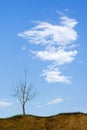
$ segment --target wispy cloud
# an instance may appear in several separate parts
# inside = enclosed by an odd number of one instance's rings
[[[24,51],[26,51],[26,46],[24,44],[22,47],[23,52]]]
[[[75,58],[76,54],[78,53],[76,49],[75,50],[76,44],[74,42],[76,41],[78,37],[77,33],[74,28],[75,28],[76,24],[78,23],[77,20],[69,18],[69,17],[62,15],[64,16],[60,17],[60,24],[54,24],[56,25],[47,22],[43,22],[37,21],[35,26],[29,30],[27,30],[23,32],[18,34],[18,36],[20,36],[28,40],[29,42],[30,43],[38,45],[42,45],[43,46],[43,50],[37,50],[39,51],[33,50],[31,51],[34,56],[44,61],[50,61],[51,64],[46,67],[47,68],[42,71],[42,76],[47,80],[45,81],[52,82],[71,83],[71,77],[64,75],[62,75],[62,73],[59,68],[64,65],[67,64],[72,63]]]
[[[36,108],[42,108],[44,106],[40,104],[38,104],[37,103]]]
[[[44,104],[40,103],[35,103],[34,106],[39,109],[47,107],[50,105],[53,105],[58,104],[64,101],[64,99],[62,98],[58,98],[60,97],[56,98],[45,103]]]
[[[61,98],[57,98],[48,102],[48,105],[59,104],[57,103],[63,102],[63,99]]]
[[[0,107],[7,107],[12,105],[12,103],[7,101],[0,101]]]
[[[20,36],[28,40],[30,43],[48,45],[48,44],[53,45],[61,45],[68,44],[70,43],[71,45],[71,42],[76,40],[77,38],[77,34],[75,30],[73,29],[77,23],[78,22],[74,19],[71,19],[65,16],[64,16],[59,19],[61,19],[60,24],[61,25],[54,25],[50,23],[46,22],[40,22],[38,21],[36,26],[31,29],[18,34],[18,36]]]

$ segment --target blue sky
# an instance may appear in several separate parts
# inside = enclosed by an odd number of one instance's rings
[[[1,34],[0,41],[0,117],[6,117],[22,113],[20,104],[16,99],[11,96],[12,92],[12,87],[15,86],[18,81],[24,77],[24,71],[27,67],[28,71],[28,83],[31,83],[34,88],[39,92],[39,95],[31,102],[26,106],[26,113],[30,114],[42,116],[47,116],[64,112],[75,112],[79,111],[83,112],[87,112],[87,104],[86,100],[87,86],[87,78],[86,80],[87,74],[87,50],[86,52],[87,47],[86,43],[87,41],[86,36],[87,30],[86,28],[87,18],[86,14],[87,10],[87,0],[55,0],[56,1],[50,0],[42,0],[44,1],[39,0],[35,1],[36,0],[17,0],[13,1],[9,0],[8,1],[2,0],[0,2],[0,36]]]

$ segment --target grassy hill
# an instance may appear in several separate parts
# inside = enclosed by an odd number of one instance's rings
[[[87,130],[87,114],[81,113],[63,113],[65,114],[60,114],[53,116],[45,117],[41,117],[29,115],[22,116],[22,115],[12,117],[3,119],[0,119],[0,130]]]

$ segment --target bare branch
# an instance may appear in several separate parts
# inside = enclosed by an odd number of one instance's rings
[[[23,114],[25,114],[25,107],[26,103],[31,101],[36,95],[36,93],[33,89],[31,85],[27,86],[27,71],[24,71],[24,81],[23,82],[21,81],[20,80],[19,84],[15,85],[17,86],[13,88],[14,92],[13,96],[17,98],[20,102],[22,106]]]

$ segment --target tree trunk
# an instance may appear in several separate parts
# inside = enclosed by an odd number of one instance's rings
[[[25,105],[24,104],[22,105],[23,111],[23,115],[25,115]]]

